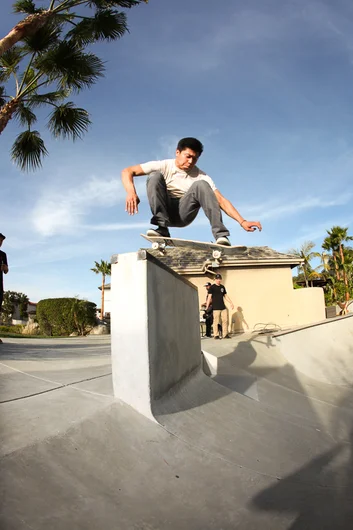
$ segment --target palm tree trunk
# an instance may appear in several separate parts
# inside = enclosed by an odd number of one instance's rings
[[[345,289],[345,294],[346,302],[348,302],[350,298],[349,288],[347,275],[344,267],[345,261],[344,257],[343,248],[342,244],[339,245],[339,250],[342,267],[343,281],[344,279]]]
[[[8,102],[0,108],[0,136],[6,127],[8,123],[12,118],[14,113],[18,107],[20,101],[15,98]]]
[[[17,24],[7,35],[0,40],[0,57],[7,51],[17,43],[22,40],[26,37],[31,35],[46,24],[49,18],[53,16],[53,11],[42,11],[44,12],[32,14],[28,16],[22,21]]]
[[[332,253],[332,254],[334,262],[335,270],[336,274],[336,278],[339,282],[340,280],[340,275],[337,260],[337,259],[334,249]]]
[[[101,306],[101,320],[103,320],[104,314],[104,294],[105,280],[105,276],[103,273],[102,278],[102,289]]]
[[[348,280],[347,275],[345,270],[344,269],[343,273],[345,288],[345,295],[346,301],[347,303],[350,299],[350,296]]]
[[[307,289],[309,286],[308,280],[307,277],[306,268],[303,264],[303,272],[306,285]]]

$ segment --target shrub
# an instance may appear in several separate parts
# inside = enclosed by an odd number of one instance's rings
[[[43,334],[51,336],[67,336],[72,333],[77,332],[82,335],[86,334],[95,324],[96,320],[95,314],[96,310],[96,304],[83,300],[79,300],[76,298],[56,298],[41,300],[37,305],[37,310],[36,314],[40,329]]]
[[[19,325],[7,325],[9,326],[1,325],[0,328],[0,333],[23,334],[22,333],[22,331],[24,327],[25,326],[17,324]]]

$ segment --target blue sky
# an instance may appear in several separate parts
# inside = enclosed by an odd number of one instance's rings
[[[268,246],[280,251],[299,246],[306,240],[314,240],[319,249],[327,230],[336,224],[347,226],[352,235],[353,113],[353,6],[349,0],[246,0],[192,0],[150,0],[148,4],[128,11],[130,33],[118,42],[96,46],[95,50],[106,62],[106,77],[77,98],[77,103],[91,112],[93,126],[82,142],[71,143],[50,139],[43,122],[37,124],[50,152],[41,170],[30,174],[21,173],[10,161],[9,150],[19,129],[11,122],[0,138],[1,201],[0,206],[0,229],[7,237],[2,249],[8,253],[10,272],[5,278],[5,288],[26,293],[33,302],[49,297],[78,295],[98,303],[100,278],[90,271],[96,260],[109,260],[112,254],[136,251],[146,244],[139,234],[149,227],[150,212],[145,193],[145,176],[137,179],[142,202],[138,216],[129,217],[124,210],[125,193],[120,180],[121,170],[127,166],[152,160],[172,157],[178,138],[195,135],[204,143],[205,150],[197,165],[211,175],[220,191],[236,206],[244,217],[262,221],[263,232],[245,233],[234,220],[225,218],[233,244]],[[174,236],[209,241],[212,235],[206,219],[202,214],[189,228],[172,230]],[[5,0],[2,5],[0,35],[6,35],[16,19],[11,13],[12,1]]]

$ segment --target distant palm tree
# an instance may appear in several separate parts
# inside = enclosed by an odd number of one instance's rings
[[[314,270],[318,271],[316,270],[322,269],[324,273],[325,272],[329,272],[331,269],[330,261],[331,255],[323,251],[322,253],[318,253],[318,257],[320,257],[320,265],[317,266]]]
[[[101,299],[101,319],[103,319],[104,315],[104,308],[105,282],[106,276],[110,276],[111,274],[111,264],[102,260],[99,264],[96,260],[95,263],[95,267],[90,269],[97,274],[102,274],[102,284],[101,288],[102,292]]]
[[[23,170],[33,170],[41,166],[43,158],[48,153],[40,133],[32,128],[37,120],[36,109],[44,106],[52,109],[47,125],[52,136],[75,140],[82,137],[91,123],[88,112],[68,100],[72,93],[91,87],[104,73],[104,63],[90,51],[85,51],[91,44],[100,41],[112,41],[122,37],[127,30],[126,15],[115,8],[130,8],[146,0],[51,0],[47,9],[41,6],[37,7],[33,0],[19,0],[13,4],[15,12],[27,14],[26,18],[16,25],[0,42],[0,135],[14,116],[25,130],[17,136],[11,151],[12,160]]]
[[[348,279],[347,270],[345,264],[344,243],[353,240],[353,237],[348,235],[348,228],[344,228],[339,226],[333,226],[329,232],[327,230],[328,236],[323,243],[327,245],[330,244],[334,256],[336,256],[335,261],[335,265],[336,269],[337,279],[340,279],[342,274],[343,279],[345,287],[345,302],[348,303],[350,296],[349,284]]]
[[[300,249],[291,249],[287,252],[298,257],[303,261],[298,267],[299,271],[301,269],[303,272],[306,287],[309,287],[309,276],[312,271],[312,269],[310,265],[310,261],[315,257],[320,257],[320,254],[317,252],[312,252],[312,250],[315,246],[315,243],[311,241],[306,241],[301,245]]]

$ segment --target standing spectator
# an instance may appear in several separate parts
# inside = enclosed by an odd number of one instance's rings
[[[222,277],[219,273],[215,277],[215,283],[209,287],[208,292],[206,307],[206,312],[209,307],[212,303],[213,309],[213,325],[214,339],[220,339],[218,326],[220,319],[222,323],[222,334],[223,338],[230,338],[228,331],[228,311],[225,305],[224,301],[226,300],[230,305],[232,310],[234,306],[231,300],[227,294],[226,288],[221,283]]]
[[[211,337],[212,326],[213,322],[213,310],[212,303],[205,311],[203,317],[205,319],[206,329],[206,337]],[[206,297],[206,308],[207,306],[207,301],[209,290],[210,286],[211,288],[211,284],[212,283],[208,282],[203,286],[206,287],[207,292]]]
[[[3,300],[4,291],[3,284],[3,273],[7,274],[9,269],[8,268],[7,258],[6,253],[0,250],[0,315],[1,317],[1,312]],[[4,240],[5,240],[5,236],[4,235],[0,233],[0,247],[1,247]],[[0,343],[2,343],[1,339],[0,338]]]

